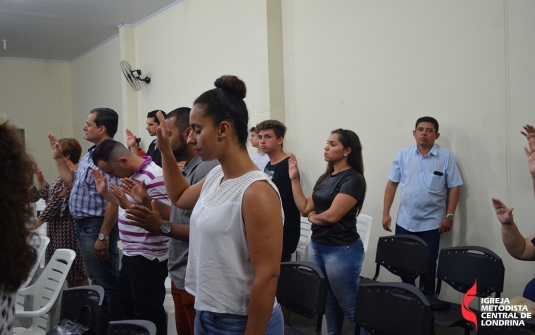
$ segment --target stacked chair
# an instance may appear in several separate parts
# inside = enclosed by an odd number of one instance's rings
[[[64,283],[73,261],[76,255],[75,252],[69,249],[57,249],[41,275],[33,285],[18,290],[17,297],[15,315],[18,318],[26,317],[27,318],[32,318],[32,324],[30,328],[16,327],[13,332],[17,335],[44,335],[48,327],[48,314],[62,290]],[[29,311],[24,309],[25,302],[30,296],[34,298]]]

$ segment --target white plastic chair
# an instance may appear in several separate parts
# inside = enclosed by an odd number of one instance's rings
[[[307,217],[301,217],[300,226],[301,234],[298,245],[296,249],[296,252],[292,254],[291,260],[294,261],[298,260],[301,261],[308,261],[308,249],[312,232],[311,229],[311,223],[309,222]]]
[[[28,286],[28,285],[32,280],[37,270],[40,266],[43,267],[44,263],[44,257],[46,249],[50,241],[49,237],[43,236],[33,236],[29,244],[35,249],[36,253],[36,259],[35,263],[30,271],[26,280],[19,288],[20,290]]]
[[[32,324],[30,328],[26,328],[20,327],[14,328],[14,334],[19,335],[43,335],[47,332],[48,324],[48,318],[47,314],[53,306],[62,290],[65,280],[74,260],[76,256],[75,252],[69,249],[57,249],[39,278],[33,285],[19,290],[17,294],[15,317],[25,317],[32,318]],[[32,310],[24,310],[24,304],[26,296],[33,296],[33,303]]]
[[[364,214],[360,213],[357,217],[357,231],[363,243],[365,254],[367,251],[368,245],[371,232],[372,222],[373,218],[371,216]]]

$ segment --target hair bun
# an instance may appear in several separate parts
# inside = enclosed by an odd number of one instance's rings
[[[246,86],[244,82],[235,76],[230,75],[226,75],[217,79],[214,83],[215,87],[220,88],[227,93],[235,96],[243,100],[246,96]]]

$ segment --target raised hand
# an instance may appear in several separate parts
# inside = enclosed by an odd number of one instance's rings
[[[525,131],[526,132],[521,131],[521,135],[522,133],[528,140],[532,138],[535,138],[535,127],[531,125],[527,124],[523,127]]]
[[[102,195],[104,196],[109,191],[108,188],[108,182],[107,180],[100,171],[101,170],[93,169],[91,173],[96,185],[97,192]]]
[[[137,147],[137,145],[136,136],[128,129],[126,129],[126,138],[127,146],[130,147]]]
[[[40,186],[41,189],[45,187],[47,183],[43,175],[42,171],[37,164],[34,164],[34,173],[38,182],[39,182]]]
[[[533,138],[529,138],[528,143],[528,147],[525,147],[524,150],[528,159],[529,170],[533,177],[535,177],[535,137]]]
[[[160,123],[157,129],[157,140],[156,144],[159,150],[162,151],[162,149],[170,148],[169,133],[166,127],[165,119],[163,115],[159,110],[156,114],[156,116]]]
[[[152,200],[152,210],[143,206],[133,205],[132,208],[126,210],[127,213],[126,218],[129,219],[131,224],[142,228],[150,232],[155,233],[160,233],[160,227],[164,220],[162,218],[159,212],[156,207],[155,200]]]
[[[139,184],[135,181],[129,178],[121,178],[121,187],[123,192],[131,196],[134,200],[140,204],[144,204],[148,202],[151,198],[148,194],[144,180]]]
[[[52,151],[52,157],[55,159],[63,158],[61,145],[60,147],[59,142],[56,137],[52,134],[48,134],[48,136],[50,144]]]
[[[129,201],[126,196],[122,189],[118,186],[114,184],[110,184],[113,193],[117,199],[120,207],[126,210],[127,209],[131,208],[134,204]]]
[[[500,200],[496,198],[492,198],[492,203],[495,210],[496,211],[496,215],[501,224],[510,224],[514,223],[513,216],[512,211],[513,213],[514,208],[509,208]]]
[[[288,164],[289,166],[289,175],[290,179],[298,179],[299,177],[299,171],[296,158],[294,154],[292,153],[290,156]]]

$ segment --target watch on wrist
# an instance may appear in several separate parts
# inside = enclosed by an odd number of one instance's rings
[[[451,221],[453,221],[454,217],[454,215],[452,214],[447,214],[446,217],[448,219]]]
[[[104,241],[109,240],[109,236],[105,236],[104,234],[100,234],[99,233],[98,238],[100,241]]]
[[[167,221],[162,221],[164,222],[160,225],[159,229],[162,235],[168,235],[172,230],[172,225],[171,223]]]

